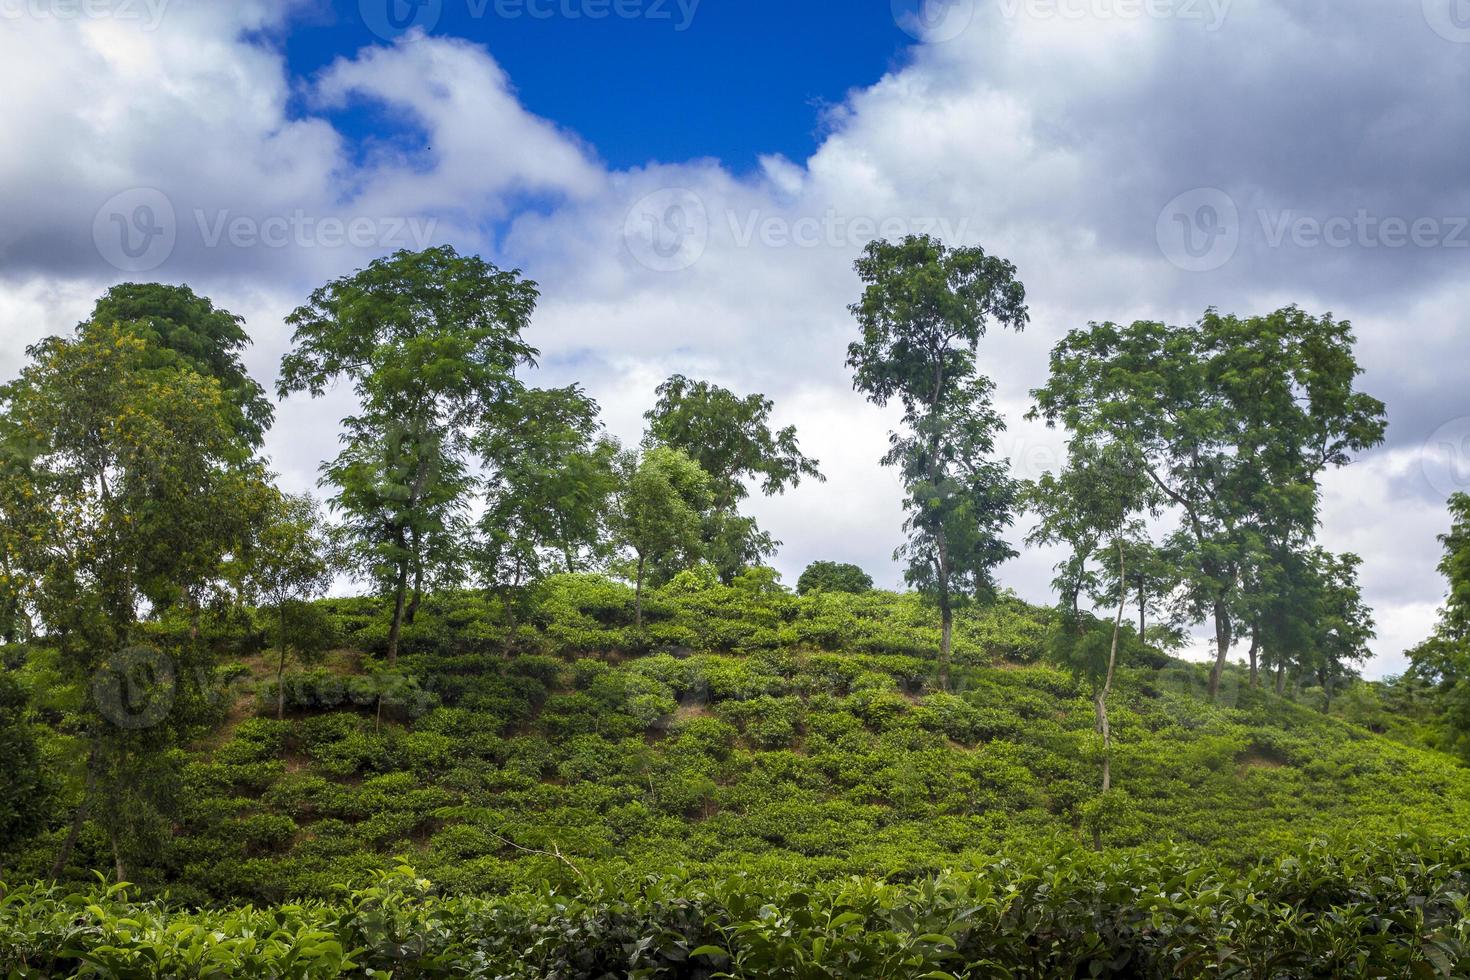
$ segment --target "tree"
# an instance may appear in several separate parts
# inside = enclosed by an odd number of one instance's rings
[[[240,501],[261,470],[233,423],[236,418],[218,383],[123,325],[86,322],[70,337],[51,337],[28,349],[29,362],[18,379],[0,390],[0,445],[29,447],[25,464],[0,468],[8,485],[0,495],[11,530],[7,535],[11,573],[23,578],[32,616],[57,650],[70,682],[91,694],[73,722],[88,748],[81,799],[55,867],[61,873],[86,813],[94,805],[111,839],[118,876],[124,876],[126,855],[145,853],[151,833],[166,825],[172,794],[163,758],[189,728],[197,696],[180,683],[198,650],[188,646],[165,653],[139,645],[138,621],[143,608],[160,611],[207,576],[217,574],[244,535]]]
[[[1330,712],[1333,693],[1341,685],[1357,676],[1357,669],[1371,654],[1366,644],[1376,636],[1372,612],[1363,601],[1357,573],[1362,561],[1359,556],[1352,554],[1335,555],[1319,548],[1312,551],[1311,566],[1317,597],[1316,609],[1318,626],[1310,653],[1309,663],[1314,676],[1324,693],[1323,713]]]
[[[1071,546],[1072,554],[1059,565],[1057,584],[1064,594],[1063,629],[1075,625],[1079,633],[1073,664],[1093,686],[1096,727],[1102,741],[1102,793],[1111,790],[1111,730],[1107,706],[1116,670],[1122,627],[1128,601],[1127,555],[1131,544],[1145,539],[1141,514],[1158,510],[1158,494],[1149,483],[1136,450],[1128,444],[1094,434],[1075,437],[1069,447],[1068,464],[1058,476],[1045,475],[1027,494],[1041,519],[1027,540],[1038,543],[1062,542]],[[1087,561],[1100,551],[1099,558],[1112,560],[1116,610],[1105,660],[1095,655],[1096,647],[1078,607],[1078,595],[1084,588],[1095,594],[1102,591],[1102,580],[1088,572]]]
[[[324,481],[338,488],[330,503],[344,518],[344,528],[361,567],[368,569],[393,601],[387,660],[395,664],[402,626],[433,579],[454,580],[464,566],[465,498],[475,483],[468,473],[469,432],[491,425],[520,389],[514,372],[534,362],[537,351],[521,340],[539,296],[534,283],[473,256],[461,256],[448,246],[418,252],[402,251],[322,287],[288,317],[296,348],[284,357],[278,390],[282,397],[303,390],[318,398],[336,378],[351,378],[362,408],[345,421],[344,450],[324,471]]]
[[[940,687],[947,688],[955,601],[992,594],[994,568],[1015,554],[1000,535],[1011,522],[1018,489],[1003,465],[989,458],[1004,423],[989,403],[993,384],[976,370],[978,342],[992,323],[1021,330],[1027,321],[1023,288],[1012,265],[975,247],[950,248],[928,236],[910,236],[898,243],[872,241],[854,266],[865,287],[861,299],[849,307],[861,328],[861,338],[848,347],[847,365],[854,369],[854,387],[880,408],[896,398],[903,408],[904,432],[894,433],[882,464],[899,468],[905,489],[907,543],[895,551],[895,559],[905,562],[905,581],[937,602],[942,617],[938,670]]]
[[[1196,621],[1213,616],[1217,651],[1208,691],[1215,697],[1235,632],[1243,580],[1250,560],[1268,539],[1304,548],[1316,530],[1321,472],[1382,441],[1385,427],[1383,404],[1354,388],[1358,373],[1350,324],[1290,307],[1265,316],[1242,319],[1210,311],[1193,327],[1177,328],[1142,320],[1124,328],[1107,322],[1070,332],[1052,351],[1049,383],[1034,392],[1040,416],[1086,439],[1107,432],[1137,448],[1147,475],[1182,518],[1166,546],[1179,557],[1183,574],[1182,609]]]
[[[727,585],[739,570],[773,553],[778,543],[759,530],[753,519],[738,514],[738,505],[750,494],[745,481],[758,481],[764,495],[773,496],[809,477],[824,481],[816,461],[801,454],[794,425],[775,430],[769,425],[774,403],[762,394],[739,396],[728,389],[675,374],[657,388],[657,404],[646,413],[649,444],[670,446],[687,454],[709,475],[712,503],[704,531],[705,551]]]
[[[15,851],[44,828],[52,808],[53,786],[43,764],[35,729],[28,715],[29,704],[26,692],[14,678],[0,671],[0,880],[4,879],[4,856]]]
[[[328,642],[330,631],[322,628],[321,616],[307,601],[325,594],[333,578],[326,560],[328,546],[327,534],[315,501],[308,495],[291,495],[272,491],[264,522],[245,557],[247,589],[269,615],[277,656],[277,718],[284,717],[284,675],[290,653],[305,661],[313,659]]]
[[[799,577],[796,590],[800,596],[816,591],[840,592],[852,594],[860,594],[873,588],[873,579],[859,567],[853,564],[824,561],[817,561],[810,564]]]
[[[248,375],[239,355],[250,342],[241,317],[214,306],[210,299],[196,295],[188,286],[127,283],[112,287],[97,301],[90,320],[99,323],[124,325],[158,351],[170,351],[195,370],[218,381],[232,413],[231,422],[242,439],[253,448],[259,448],[273,419],[273,407],[263,388]]]
[[[620,484],[609,521],[616,542],[633,553],[635,561],[635,625],[642,628],[643,586],[648,563],[674,556],[686,564],[697,561],[701,553],[701,514],[711,505],[710,477],[689,457],[678,450],[655,445],[641,454],[623,453],[618,458]]]
[[[476,436],[476,449],[487,469],[485,511],[479,523],[478,564],[485,583],[500,590],[506,610],[508,636],[514,636],[513,595],[516,590],[556,570],[572,573],[593,567],[605,555],[608,514],[618,477],[614,467],[618,444],[603,434],[596,403],[576,385],[557,389],[527,389],[514,396],[500,423]]]
[[[1456,493],[1449,500],[1451,529],[1439,538],[1444,551],[1438,568],[1447,581],[1446,601],[1440,611],[1439,620],[1431,636],[1408,652],[1411,667],[1404,680],[1410,685],[1427,684],[1433,686],[1436,707],[1449,744],[1463,756],[1470,757],[1470,494]]]

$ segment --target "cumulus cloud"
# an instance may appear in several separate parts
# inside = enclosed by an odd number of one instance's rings
[[[1379,671],[1398,668],[1397,652],[1427,631],[1441,589],[1434,571],[1444,498],[1470,466],[1424,472],[1423,443],[1470,414],[1463,385],[1466,291],[1458,281],[1469,240],[1470,178],[1463,166],[1470,105],[1449,95],[1464,90],[1467,48],[1417,4],[1268,0],[962,0],[887,76],[824,112],[822,144],[805,161],[765,155],[754,174],[736,174],[719,160],[667,160],[612,171],[580,137],[526,111],[491,49],[417,33],[343,57],[312,78],[292,77],[271,37],[291,28],[290,5],[172,5],[153,32],[121,21],[34,19],[8,24],[0,48],[10,138],[0,150],[0,369],[13,373],[22,343],[75,322],[104,285],[127,277],[187,281],[249,318],[257,343],[250,366],[269,380],[287,343],[281,318],[312,287],[394,248],[445,240],[523,269],[544,288],[534,331],[545,383],[586,382],[618,436],[634,441],[657,382],[675,370],[772,395],[830,479],[751,506],[784,546],[778,564],[790,580],[814,558],[855,560],[892,585],[901,494],[877,463],[893,418],[853,394],[843,362],[858,285],[850,265],[868,238],[925,230],[1011,258],[1029,289],[1033,320],[1025,334],[986,337],[980,354],[1012,429],[1001,442],[1020,475],[1034,476],[1058,460],[1060,437],[1021,420],[1056,339],[1092,319],[1193,319],[1208,305],[1250,314],[1293,302],[1355,320],[1368,389],[1391,405],[1390,445],[1328,481],[1323,536],[1328,546],[1363,554],[1366,592],[1380,615]],[[336,443],[325,419],[344,406],[285,405],[271,450],[288,481],[302,486]],[[1056,555],[1029,551],[1002,571],[1006,583],[1044,600]],[[155,231],[166,217],[171,208],[174,234],[166,255],[119,253],[114,236]],[[352,142],[336,126],[343,113],[362,110],[383,121],[380,135]]]

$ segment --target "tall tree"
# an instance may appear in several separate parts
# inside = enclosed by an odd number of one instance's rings
[[[1408,652],[1411,667],[1404,680],[1413,686],[1422,683],[1433,686],[1433,697],[1444,732],[1445,743],[1464,757],[1470,758],[1470,494],[1456,493],[1449,500],[1451,526],[1449,531],[1439,537],[1444,551],[1438,567],[1447,582],[1446,600],[1432,635]]]
[[[18,379],[0,390],[0,444],[32,447],[26,465],[0,468],[4,480],[24,482],[0,492],[0,506],[26,500],[30,505],[7,510],[6,519],[22,522],[11,572],[25,577],[33,614],[60,655],[71,682],[93,694],[74,723],[88,747],[82,798],[57,864],[58,874],[90,806],[111,837],[118,876],[123,877],[127,853],[143,853],[151,833],[165,826],[170,794],[163,758],[187,725],[188,692],[180,682],[191,648],[164,653],[137,647],[139,614],[165,607],[206,573],[215,574],[242,537],[239,501],[260,471],[234,424],[235,416],[219,384],[123,325],[86,322],[70,337],[52,337],[28,349],[30,361]]]
[[[1353,554],[1336,555],[1319,548],[1311,553],[1311,564],[1316,594],[1317,628],[1310,651],[1309,666],[1324,694],[1323,713],[1330,712],[1333,693],[1346,682],[1357,676],[1357,668],[1371,656],[1366,643],[1376,636],[1372,613],[1363,600],[1357,573],[1362,559]]]
[[[448,246],[418,252],[402,251],[322,287],[288,317],[295,347],[283,360],[278,390],[282,397],[303,390],[318,398],[339,377],[351,379],[362,408],[345,421],[344,450],[325,470],[324,480],[338,489],[331,499],[363,564],[372,569],[393,603],[387,658],[395,664],[403,624],[434,577],[450,580],[463,571],[465,497],[474,484],[468,471],[469,433],[497,417],[520,389],[516,370],[533,363],[537,352],[522,339],[539,296],[535,285],[515,271],[503,271],[475,256],[462,256]]]
[[[214,306],[210,299],[196,295],[188,286],[151,283],[125,283],[113,287],[97,301],[90,320],[101,323],[124,324],[156,350],[173,352],[195,370],[218,381],[232,413],[232,424],[249,445],[258,449],[273,419],[273,407],[263,388],[248,374],[240,357],[249,340],[242,317]]]
[[[1051,353],[1051,379],[1035,393],[1042,417],[1084,438],[1111,432],[1138,448],[1148,476],[1181,516],[1180,528],[1169,542],[1185,573],[1184,605],[1195,619],[1213,617],[1217,652],[1208,690],[1215,697],[1236,631],[1245,568],[1266,537],[1303,547],[1315,532],[1321,472],[1382,441],[1385,427],[1383,404],[1354,388],[1358,373],[1350,324],[1289,307],[1268,315],[1243,319],[1210,311],[1193,327],[1176,328],[1143,320],[1124,328],[1107,322],[1072,331]]]
[[[615,542],[633,553],[635,569],[635,626],[642,627],[644,582],[649,564],[673,557],[688,565],[701,557],[701,516],[712,503],[709,477],[696,462],[680,451],[656,445],[640,454],[628,452],[618,456],[620,484],[609,519]]]
[[[861,338],[849,346],[847,363],[854,371],[854,387],[880,407],[896,399],[903,408],[903,431],[894,434],[882,464],[898,468],[905,486],[906,542],[894,555],[905,564],[906,581],[937,602],[942,617],[938,670],[940,687],[948,688],[955,602],[992,593],[994,568],[1014,554],[1000,534],[1011,522],[1018,489],[1003,465],[990,457],[1003,422],[989,402],[993,384],[976,369],[977,344],[992,323],[1021,331],[1028,320],[1023,289],[1011,264],[976,247],[950,248],[928,236],[910,236],[897,243],[873,241],[854,265],[865,287],[861,299],[849,307],[861,330]]]
[[[675,374],[657,388],[658,402],[646,414],[649,444],[666,445],[686,453],[709,475],[713,506],[704,524],[705,554],[728,584],[741,568],[760,562],[778,545],[749,518],[738,514],[738,506],[749,494],[746,481],[756,481],[766,496],[777,495],[806,477],[823,480],[817,461],[801,454],[794,425],[774,430],[769,421],[775,404],[761,393],[740,396],[725,388]]]
[[[597,404],[576,385],[557,389],[527,389],[516,394],[499,424],[476,435],[475,446],[487,470],[486,501],[476,552],[481,579],[501,593],[507,615],[507,634],[514,636],[514,592],[553,571],[576,572],[592,567],[605,556],[609,509],[618,480],[615,466],[618,444],[603,433]]]
[[[1077,437],[1071,442],[1067,467],[1057,476],[1046,475],[1029,490],[1028,497],[1041,518],[1028,540],[1038,543],[1064,543],[1072,552],[1058,567],[1057,585],[1064,597],[1063,629],[1076,628],[1075,654],[1069,658],[1093,686],[1096,728],[1102,740],[1102,793],[1112,790],[1111,733],[1108,705],[1117,665],[1119,646],[1129,597],[1127,557],[1131,546],[1146,539],[1142,516],[1158,509],[1158,494],[1144,475],[1142,461],[1132,446],[1111,439]],[[1119,586],[1113,599],[1117,609],[1104,657],[1096,655],[1100,649],[1078,607],[1078,594],[1085,589],[1095,596],[1105,593],[1105,578],[1088,571],[1088,562],[1094,557],[1111,566],[1113,582]]]
[[[308,610],[308,601],[325,594],[333,578],[327,560],[329,545],[326,529],[315,501],[308,495],[284,494],[271,490],[265,517],[243,560],[245,580],[250,597],[260,603],[270,619],[277,650],[277,719],[284,717],[284,676],[289,654],[294,650],[300,659],[311,659],[318,651],[323,633]]]

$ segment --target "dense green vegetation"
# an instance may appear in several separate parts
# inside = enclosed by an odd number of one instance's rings
[[[1209,312],[1194,326],[1091,324],[1058,343],[1033,415],[1066,432],[1066,464],[1036,481],[1017,481],[993,449],[1003,425],[977,352],[989,327],[1025,327],[1025,290],[1006,260],[921,237],[871,244],[858,262],[854,388],[903,412],[884,459],[903,487],[902,594],[849,563],[815,561],[789,590],[763,562],[779,545],[740,507],[822,474],[766,398],[675,375],[658,387],[638,446],[613,440],[582,388],[528,388],[536,284],[447,247],[395,254],[321,288],[287,319],[296,332],[275,390],[282,398],[349,383],[357,401],[321,474],[328,505],[280,490],[260,453],[273,408],[241,364],[242,323],[184,287],[127,284],[109,292],[76,331],[37,343],[0,400],[0,873],[0,963],[22,978],[79,971],[104,976],[528,975],[1155,976],[1451,975],[1465,954],[1470,705],[1470,501],[1454,497],[1442,568],[1451,591],[1438,628],[1403,679],[1371,685],[1356,677],[1375,629],[1357,581],[1361,559],[1316,544],[1322,472],[1383,441],[1384,406],[1360,390],[1350,325],[1290,308],[1250,319]],[[1024,513],[1036,517],[1026,542],[1060,547],[1055,609],[1021,602],[997,577]],[[1171,657],[1189,628],[1213,627],[1212,664]],[[344,575],[370,586],[365,596],[323,598]]]
[[[0,905],[0,951],[18,976],[81,975],[119,977],[334,977],[345,973],[422,977],[967,977],[1459,977],[1470,943],[1465,894],[1470,847],[1463,840],[1432,844],[1406,837],[1377,845],[1303,848],[1239,872],[1193,850],[1170,849],[1149,857],[1105,857],[1060,848],[902,886],[862,878],[811,886],[739,875],[693,884],[675,876],[624,885],[588,878],[571,894],[534,893],[498,899],[434,897],[429,883],[405,867],[334,901],[190,913],[158,903],[133,904],[119,886],[83,895],[23,887]]]
[[[737,869],[805,880],[866,872],[902,881],[1057,841],[1090,842],[1095,828],[1108,849],[1172,842],[1197,844],[1227,855],[1264,856],[1320,835],[1388,833],[1400,828],[1452,835],[1470,819],[1470,773],[1449,759],[1394,744],[1320,712],[1249,687],[1248,673],[1231,670],[1220,701],[1208,704],[1205,668],[1169,659],[1125,636],[1111,714],[1116,792],[1105,799],[1097,786],[1099,744],[1086,680],[1047,661],[1049,643],[1066,618],[1010,599],[957,617],[952,692],[937,690],[933,613],[912,595],[821,593],[799,598],[759,580],[723,585],[710,573],[688,572],[648,596],[645,629],[635,628],[633,589],[599,576],[553,576],[516,623],[518,651],[506,657],[503,608],[473,593],[429,597],[403,636],[398,671],[378,670],[391,622],[373,599],[320,602],[340,646],[319,667],[292,671],[280,691],[266,615],[246,636],[217,677],[211,713],[177,761],[181,806],[175,831],[129,868],[132,880],[197,902],[322,897],[403,857],[440,886],[456,892],[500,892],[552,882],[571,888],[586,873],[724,875]],[[20,878],[43,876],[66,826],[60,824],[15,857]],[[79,879],[110,860],[106,836],[87,830],[66,873]],[[21,677],[43,685],[53,656],[36,647]],[[53,752],[75,751],[59,732],[45,740]],[[40,716],[62,722],[61,707],[40,700]],[[188,623],[164,621],[156,629],[186,631]]]

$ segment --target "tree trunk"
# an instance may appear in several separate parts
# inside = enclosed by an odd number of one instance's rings
[[[953,614],[946,589],[941,595],[941,644],[938,668],[939,687],[941,691],[948,691],[950,687],[950,675],[949,668],[952,642]]]
[[[96,769],[99,751],[95,742],[87,763],[87,771],[83,797],[74,812],[72,822],[67,836],[64,840],[52,865],[50,878],[59,879],[69,861],[75,845],[92,803],[97,779]]]
[[[405,622],[411,626],[414,622],[422,600],[423,592],[423,569],[421,564],[415,567],[412,594],[405,611]]]
[[[395,601],[388,642],[387,663],[390,668],[396,666],[400,638],[405,612],[408,572],[408,564],[405,562],[400,564],[395,590]]]
[[[1275,680],[1275,693],[1279,696],[1284,696],[1285,690],[1285,662],[1284,657],[1277,664]]]
[[[1110,694],[1115,671],[1121,628],[1127,605],[1125,578],[1125,553],[1120,539],[1118,547],[1120,587],[1123,591],[1119,598],[1119,605],[1115,620],[1108,664],[1104,682],[1096,701],[1098,729],[1103,739],[1102,792],[1107,793],[1111,788],[1111,777],[1110,752],[1111,748],[1110,727],[1107,711],[1107,700]]]
[[[279,615],[278,658],[277,682],[278,696],[277,715],[279,721],[284,719],[284,672],[286,664],[287,651],[285,638],[286,618],[283,603]]]
[[[1249,652],[1249,665],[1250,675],[1249,686],[1253,689],[1259,688],[1258,663],[1258,654],[1260,650],[1260,635],[1259,624],[1252,626],[1252,637]]]
[[[937,572],[938,596],[941,614],[941,642],[938,665],[938,680],[940,690],[946,692],[950,689],[950,663],[952,644],[953,618],[950,593],[950,568],[948,559],[947,540],[943,528],[939,527],[936,534],[938,565]]]
[[[641,629],[642,623],[642,590],[645,566],[645,559],[641,554],[638,559],[636,576],[635,595],[635,627]]]
[[[509,659],[513,654],[517,628],[514,610],[514,604],[510,590],[506,589],[502,594],[503,611],[506,624],[505,641],[504,645],[506,657]]]
[[[1145,642],[1146,634],[1146,593],[1140,583],[1138,608],[1139,618],[1139,636],[1140,642]]]
[[[121,883],[127,880],[126,870],[121,855],[115,831],[110,831],[109,834],[113,855],[116,879],[116,883]]]
[[[1215,603],[1214,614],[1216,629],[1217,656],[1209,678],[1208,689],[1208,698],[1213,703],[1217,698],[1231,643],[1229,614],[1222,599]]]

